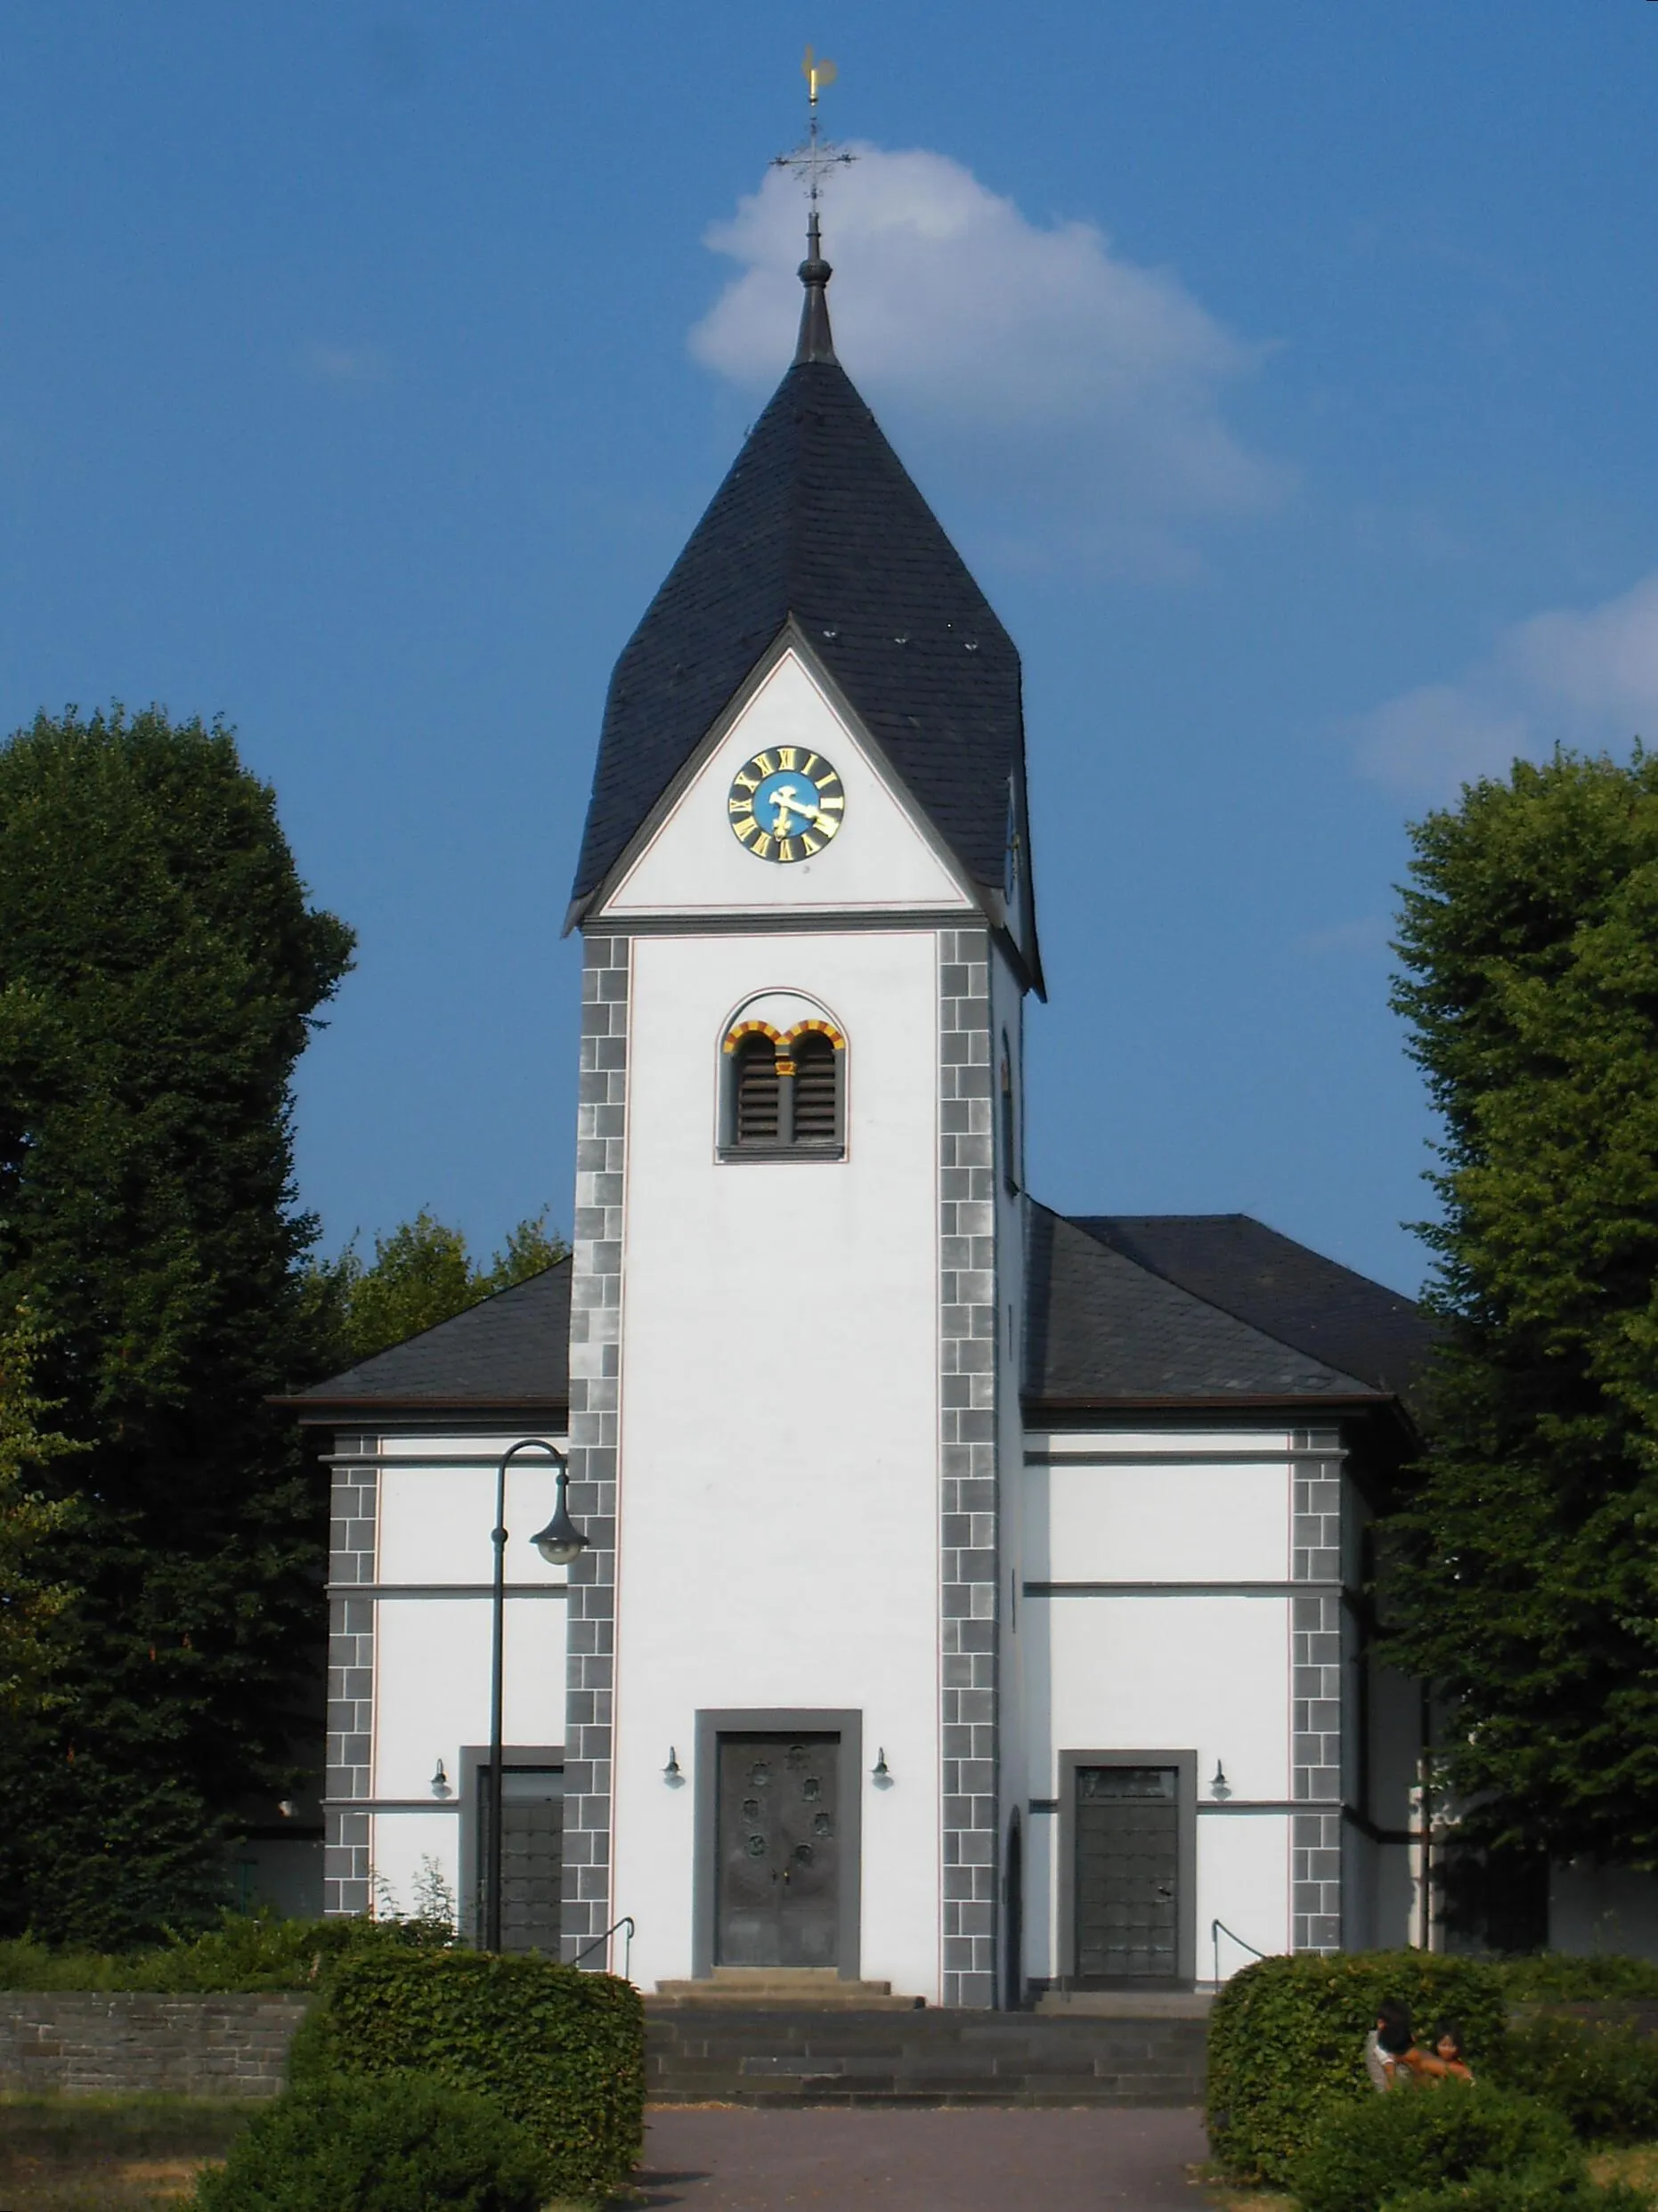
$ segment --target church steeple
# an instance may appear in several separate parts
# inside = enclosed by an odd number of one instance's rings
[[[807,256],[798,272],[805,290],[794,364],[836,362],[825,291],[833,269],[823,257],[818,212],[813,206],[809,217]]]

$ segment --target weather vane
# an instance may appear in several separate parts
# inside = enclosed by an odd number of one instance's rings
[[[774,157],[771,166],[790,170],[806,187],[814,215],[826,175],[834,167],[849,165],[857,158],[819,136],[818,102],[821,90],[836,80],[838,73],[834,61],[817,57],[810,45],[806,48],[801,68],[809,86],[809,122],[806,141],[791,152]]]

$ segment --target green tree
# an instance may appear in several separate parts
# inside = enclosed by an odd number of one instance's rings
[[[89,1448],[74,1469],[81,1506],[61,1536],[61,1577],[77,1592],[62,1622],[73,1647],[51,1711],[0,1739],[0,1923],[118,1944],[209,1907],[221,1878],[218,1841],[243,1793],[287,1786],[297,1736],[315,1730],[312,1676],[326,1509],[318,1473],[267,1398],[326,1372],[332,1353],[305,1290],[303,1266],[315,1228],[294,1204],[290,1077],[316,1016],[350,964],[351,931],[306,902],[268,789],[243,769],[229,729],[116,710],[110,715],[42,717],[0,748],[0,1311],[26,1299],[47,1335],[40,1371],[69,1435]]]
[[[366,1265],[357,1254],[355,1237],[337,1260],[313,1263],[310,1280],[313,1298],[329,1328],[337,1333],[348,1360],[359,1361],[435,1325],[497,1292],[539,1273],[565,1256],[569,1248],[562,1237],[546,1227],[550,1208],[517,1224],[487,1267],[474,1266],[465,1236],[422,1208],[413,1220],[375,1240],[373,1262]]]
[[[38,1395],[34,1378],[43,1336],[25,1307],[0,1323],[0,1712],[13,1721],[39,1710],[65,1655],[53,1628],[71,1602],[72,1591],[57,1575],[56,1540],[61,1540],[75,1512],[74,1499],[47,1496],[30,1484],[46,1466],[81,1449],[71,1439],[42,1425],[56,1406]]]
[[[1658,762],[1638,748],[1628,765],[1565,753],[1466,790],[1461,803],[1419,824],[1398,947],[1405,967],[1394,996],[1443,1123],[1440,1221],[1424,1232],[1436,1256],[1432,1297],[1445,1338],[1426,1402],[1429,1443],[1416,1492],[1393,1525],[1398,1661],[1433,1679],[1449,1706],[1442,1768],[1469,1838],[1558,1857],[1581,1852],[1635,1863],[1658,1863]]]

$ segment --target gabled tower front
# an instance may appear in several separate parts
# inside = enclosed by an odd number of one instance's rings
[[[834,356],[814,217],[798,355],[615,668],[570,915],[584,935],[584,1022],[571,1350],[572,1505],[594,1542],[570,1576],[564,1937],[570,1956],[630,1914],[640,1981],[816,1969],[952,2005],[993,2005],[1004,1986],[999,1870],[1019,1792],[1010,1581],[1017,1562],[1002,1485],[1020,1454],[1022,1000],[1041,983],[1028,858],[1019,656]]]

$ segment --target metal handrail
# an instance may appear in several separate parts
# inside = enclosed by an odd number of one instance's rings
[[[574,1956],[570,1964],[573,1966],[607,1942],[615,1932],[625,1928],[627,1936],[624,1950],[623,1980],[630,1980],[630,1954],[631,1943],[637,1931],[633,1915],[624,1915],[599,1936],[594,1939]]]
[[[1220,1962],[1219,1940],[1223,1933],[1258,1960],[1269,1956],[1248,1942],[1217,1917],[1212,1920],[1211,1930],[1215,1972],[1214,1978],[1218,1988],[1220,1981]]]

